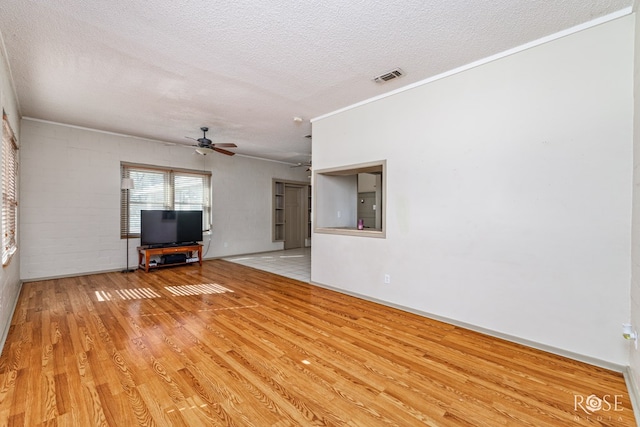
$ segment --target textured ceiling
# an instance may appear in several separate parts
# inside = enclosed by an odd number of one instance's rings
[[[0,0],[0,24],[22,116],[187,145],[191,144],[184,136],[199,138],[201,125],[212,129],[208,135],[214,142],[235,142],[241,154],[296,163],[309,160],[311,141],[304,136],[311,133],[310,119],[600,17],[630,8],[634,0],[369,0],[277,1],[161,0],[149,1]],[[372,77],[397,67],[404,69],[406,76],[382,85],[373,82]],[[293,116],[304,117],[303,123],[294,123]]]

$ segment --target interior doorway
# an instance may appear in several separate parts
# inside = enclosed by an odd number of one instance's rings
[[[358,218],[363,220],[363,226],[366,228],[376,228],[376,192],[362,192],[358,193],[358,197],[359,201],[358,205],[357,214]]]
[[[303,202],[303,187],[290,185],[285,184],[285,217],[284,250],[304,247],[305,236],[304,219],[304,213],[305,205]]]

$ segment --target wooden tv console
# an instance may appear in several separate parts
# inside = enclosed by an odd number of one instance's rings
[[[187,259],[192,257],[193,253],[197,252],[199,265],[202,265],[202,251],[203,245],[199,244],[193,244],[191,245],[178,246],[158,247],[154,248],[140,247],[137,248],[138,252],[138,266],[148,272],[150,268],[158,268],[165,267],[188,264],[190,262],[163,264],[158,264],[150,267],[150,257],[157,255],[162,255],[184,253],[187,255]]]

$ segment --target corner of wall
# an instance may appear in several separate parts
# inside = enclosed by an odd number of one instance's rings
[[[20,273],[20,250],[13,257],[10,264],[4,267],[0,272],[0,334],[0,350],[3,346],[6,339],[21,288]],[[15,88],[14,80],[12,76],[9,62],[2,34],[0,32],[0,109],[6,112],[10,124],[17,136],[19,135],[20,125],[20,111]]]
[[[627,387],[631,405],[633,410],[635,419],[640,421],[640,395],[637,380],[636,382],[635,377],[631,371],[630,367],[628,367],[623,373],[625,381]]]
[[[16,297],[13,302],[13,306],[10,311],[8,309],[9,314],[8,318],[9,320],[4,326],[2,331],[2,335],[0,335],[0,353],[3,351],[6,340],[8,336],[9,331],[11,324],[11,319],[12,319],[16,309],[18,301],[18,295],[20,294],[22,287],[22,281],[18,282],[18,287]]]

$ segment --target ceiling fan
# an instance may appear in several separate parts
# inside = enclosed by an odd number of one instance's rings
[[[197,154],[205,155],[215,151],[223,154],[231,156],[235,155],[235,153],[222,148],[220,147],[231,148],[237,147],[237,145],[233,143],[214,143],[206,137],[206,132],[209,130],[208,127],[202,127],[200,128],[203,132],[203,137],[198,139],[187,137],[185,138],[193,139],[199,143],[195,145]]]
[[[306,171],[311,171],[312,169],[312,165],[311,161],[307,161],[309,162],[300,162],[295,165],[291,166],[291,168],[301,167],[305,167],[307,168]]]

